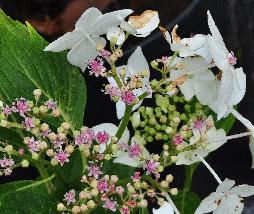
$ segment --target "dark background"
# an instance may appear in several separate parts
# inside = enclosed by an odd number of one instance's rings
[[[158,10],[161,18],[161,25],[167,27],[170,31],[175,24],[179,25],[179,35],[182,37],[188,37],[193,34],[200,33],[209,33],[206,14],[207,9],[210,10],[222,34],[227,47],[239,55],[237,66],[242,66],[247,76],[247,89],[245,97],[239,106],[239,112],[252,121],[254,121],[254,70],[254,1],[250,0],[180,0],[90,0],[92,1],[79,0],[0,0],[0,7],[10,16],[23,22],[27,20],[36,28],[37,28],[48,41],[52,41],[59,36],[72,29],[76,21],[86,8],[91,6],[95,6],[106,12],[118,9],[129,8],[134,9],[137,14],[146,9],[151,9]],[[222,179],[228,178],[233,179],[239,184],[245,183],[254,185],[254,172],[250,169],[251,163],[251,158],[248,146],[248,139],[244,138],[231,141],[210,155],[207,160]],[[100,91],[102,82],[100,79],[92,77],[85,73],[88,91],[88,101],[84,121],[85,125],[90,126],[105,122],[118,123],[115,112],[115,104],[106,96]],[[169,54],[169,46],[158,31],[155,32],[144,40],[138,39],[136,42],[132,40],[124,46],[124,52],[125,56],[122,61],[125,62],[128,56],[138,44],[142,45],[144,53],[148,60],[152,60]],[[200,165],[194,175],[193,190],[203,198],[216,189],[217,183],[209,173],[206,168]],[[21,179],[31,179],[36,178],[37,174],[34,169],[30,168],[26,170],[22,169],[17,169],[13,175],[7,178],[0,177],[0,183]],[[181,186],[184,176],[182,167],[175,167],[173,173],[177,178],[175,184]],[[237,121],[231,131],[231,134],[239,133],[245,131],[244,126]],[[245,212],[243,213],[249,214],[254,213],[250,206],[254,207],[252,198],[247,200]]]

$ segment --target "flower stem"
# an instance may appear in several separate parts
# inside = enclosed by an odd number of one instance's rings
[[[131,113],[132,113],[132,109],[133,105],[126,105],[125,112],[124,116],[117,131],[116,136],[119,140],[121,138],[127,126],[130,119]]]
[[[218,175],[212,168],[205,160],[204,158],[199,155],[197,155],[202,162],[207,168],[211,173],[219,184],[223,183],[222,182]]]
[[[119,88],[123,87],[122,86],[122,83],[120,79],[117,74],[115,64],[111,64],[111,68],[112,76],[115,80]]]
[[[47,180],[49,177],[49,175],[45,167],[40,163],[36,163],[35,165],[39,172],[42,179],[43,180],[47,181],[45,183],[45,184],[47,188],[49,194],[53,194],[52,193],[54,190],[54,186],[51,180],[52,179]]]
[[[194,165],[186,166],[185,167],[185,176],[184,189],[185,191],[189,191],[191,189],[192,181],[193,174],[195,170],[198,165],[199,164],[192,164]]]
[[[249,120],[245,118],[237,111],[233,108],[232,108],[230,112],[234,115],[236,119],[237,119],[249,129],[252,133],[252,135],[254,131],[254,127],[253,125]]]

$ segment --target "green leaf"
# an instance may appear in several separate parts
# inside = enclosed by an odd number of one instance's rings
[[[172,199],[178,209],[181,214],[187,214],[194,213],[196,209],[199,205],[201,201],[198,196],[194,193],[190,191],[185,190],[181,190],[176,196],[172,196]]]
[[[229,116],[220,120],[216,122],[215,121],[215,125],[217,128],[221,128],[224,129],[227,134],[230,131],[234,124],[236,120],[234,116],[231,113]]]
[[[57,202],[53,201],[48,194],[45,185],[41,185],[40,186],[41,182],[31,181],[19,181],[15,182],[0,185],[0,214],[16,214],[20,213],[29,214],[57,214],[56,208]]]
[[[43,50],[48,43],[33,29],[31,25],[27,24],[27,27],[20,23],[15,21],[8,17],[0,9],[0,95],[0,99],[5,102],[9,103],[16,98],[21,97],[25,97],[26,99],[33,100],[32,91],[37,88],[41,89],[45,100],[50,99],[57,101],[57,102],[62,114],[62,118],[66,121],[70,123],[73,130],[80,128],[83,122],[83,117],[86,100],[86,88],[84,79],[78,69],[68,63],[66,59],[66,53],[56,53],[44,52]]]

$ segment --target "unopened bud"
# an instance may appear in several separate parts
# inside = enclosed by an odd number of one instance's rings
[[[57,203],[57,211],[60,211],[61,212],[66,210],[66,208],[63,203],[59,203],[58,205]]]

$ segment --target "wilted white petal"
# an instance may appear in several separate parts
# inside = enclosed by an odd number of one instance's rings
[[[93,27],[93,23],[95,19],[102,15],[101,11],[100,11],[96,8],[92,7],[88,9],[84,12],[76,23],[75,26],[76,29],[78,29],[78,28],[88,32],[91,27]]]
[[[172,207],[168,202],[164,202],[162,206],[158,209],[153,208],[152,213],[155,214],[174,214],[173,208]]]
[[[235,181],[233,180],[231,180],[227,178],[217,187],[216,192],[228,193],[227,192],[235,185]]]
[[[147,36],[154,30],[158,27],[160,21],[159,16],[157,11],[147,10],[146,10],[139,16],[133,16],[129,17],[129,19],[128,23],[136,29],[136,33],[132,35],[139,37],[145,37]]]
[[[75,30],[71,32],[69,32],[67,33],[62,36],[53,42],[51,43],[46,47],[45,47],[44,51],[59,52],[65,50],[70,49],[83,39],[86,36],[81,31]]]
[[[94,34],[101,35],[106,33],[108,29],[112,28],[110,27],[115,27],[120,25],[123,20],[133,12],[132,10],[128,9],[124,9],[122,10],[114,11],[109,13],[103,14],[104,15],[98,17],[93,23],[93,27],[91,28],[89,33]]]
[[[235,194],[241,197],[248,197],[252,195],[254,195],[254,186],[252,186],[244,184],[245,185],[239,185],[232,188],[229,192],[231,194]]]
[[[203,199],[199,206],[196,210],[194,214],[200,214],[209,213],[217,209],[218,205],[218,202],[223,195],[223,193],[219,193],[213,192],[215,193],[211,193],[210,195]]]
[[[86,69],[87,65],[89,62],[89,60],[91,60],[98,56],[98,53],[96,49],[96,45],[99,44],[105,46],[106,42],[102,37],[98,38],[88,39],[83,39],[72,48],[67,55],[67,58],[69,62],[73,65],[80,67],[83,72]]]
[[[176,165],[190,165],[192,164],[200,161],[200,157],[199,159],[198,155],[202,157],[206,157],[208,154],[209,153],[208,150],[204,149],[197,149],[188,151],[180,152],[177,156],[178,162],[177,160]]]
[[[116,27],[113,27],[108,30],[106,35],[108,40],[110,41],[115,40],[115,44],[119,45],[123,44],[123,43],[125,40],[125,33],[120,28]]]
[[[245,205],[241,202],[242,198],[241,198],[236,195],[225,195],[227,196],[223,196],[220,202],[219,207],[212,213],[217,214],[241,214],[243,210],[244,206]]]

